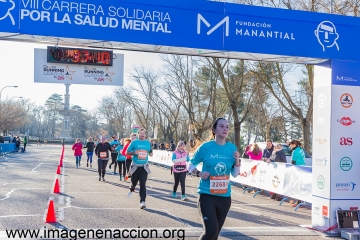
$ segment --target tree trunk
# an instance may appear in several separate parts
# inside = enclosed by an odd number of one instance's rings
[[[241,148],[240,143],[240,137],[241,123],[240,123],[238,115],[237,116],[236,106],[231,106],[233,115],[234,127],[234,143],[238,150],[242,149]]]
[[[304,145],[303,147],[306,151],[310,153],[311,151],[310,140],[311,132],[310,130],[311,126],[309,122],[304,118],[301,125],[302,126],[303,140]]]

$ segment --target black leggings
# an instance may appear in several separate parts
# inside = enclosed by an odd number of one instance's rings
[[[173,192],[176,192],[178,187],[180,181],[181,187],[182,195],[185,195],[185,184],[186,174],[188,173],[184,172],[173,172],[174,176],[174,181]]]
[[[217,239],[223,225],[226,219],[229,210],[231,205],[231,197],[225,197],[217,196],[206,194],[200,194],[198,204],[198,208],[203,225],[204,229],[204,233],[200,236],[199,240],[213,240]]]
[[[119,169],[119,174],[120,176],[124,176],[124,178],[126,174],[126,170],[125,161],[118,161]],[[120,173],[123,172],[123,174]]]
[[[128,172],[130,168],[132,162],[131,158],[130,160],[126,160],[126,172]]]
[[[100,176],[104,177],[106,172],[106,167],[108,163],[109,160],[106,160],[98,159],[98,170],[99,176]]]
[[[118,162],[117,159],[118,153],[111,153],[111,157],[112,161],[110,165],[111,165],[115,164],[114,169],[114,174],[116,171],[117,166]]]
[[[131,183],[130,191],[134,191],[136,186],[139,180],[140,186],[139,194],[140,196],[140,204],[143,200],[145,203],[146,195],[146,183],[148,175],[147,171],[143,168],[145,167],[138,167],[135,172],[131,175]]]

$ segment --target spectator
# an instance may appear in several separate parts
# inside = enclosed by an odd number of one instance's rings
[[[284,153],[283,148],[281,144],[277,144],[272,154],[267,162],[269,163],[272,162],[280,162],[287,163],[286,158],[285,151]]]
[[[246,153],[249,157],[249,159],[254,160],[261,160],[262,158],[262,154],[261,150],[258,145],[259,144],[254,143],[252,144],[250,144],[250,150]]]
[[[190,139],[189,143],[190,141],[190,147],[193,148],[195,147],[195,141],[191,139]]]
[[[153,140],[152,143],[152,149],[158,149],[158,145],[156,140]]]
[[[170,147],[169,143],[165,143],[165,150],[170,151]]]
[[[18,136],[15,138],[16,140],[15,144],[16,142],[16,149],[19,150],[20,149],[20,145],[21,141],[19,136]]]
[[[269,160],[267,160],[268,163],[273,162],[278,162],[287,163],[286,158],[286,156],[282,148],[282,146],[281,144],[277,144],[275,147],[275,148],[272,155],[271,155]],[[281,196],[283,195],[279,195],[275,193],[271,196],[271,199],[276,199],[277,201],[281,201],[283,197]]]
[[[24,145],[24,151],[26,151],[26,147],[28,139],[27,140],[27,136],[25,136],[24,139],[23,143]]]
[[[166,150],[165,145],[164,143],[161,143],[159,149],[160,150]]]
[[[292,150],[291,163],[298,166],[301,165],[305,165],[305,153],[303,149],[302,150],[300,141],[296,140],[291,140],[293,141],[290,141],[289,145]],[[296,207],[301,202],[297,200],[296,199],[292,207]]]
[[[251,145],[250,145],[246,146],[246,148],[244,150],[244,152],[242,158],[247,159],[249,159],[249,155],[246,153],[251,150],[250,149]]]
[[[265,161],[269,160],[274,150],[274,146],[271,139],[268,139],[267,142],[266,147],[263,152],[263,157]]]
[[[173,142],[172,139],[170,142],[169,151],[175,151],[176,150],[176,146]]]
[[[0,136],[0,143],[4,143],[4,139],[3,136]]]

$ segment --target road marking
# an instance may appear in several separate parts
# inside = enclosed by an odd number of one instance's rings
[[[40,167],[43,163],[42,161],[39,165],[32,169],[32,172],[38,172],[36,171],[35,170]]]
[[[246,211],[254,215],[261,216],[262,214],[261,213],[246,209],[238,207],[230,207],[233,208],[241,210]]]
[[[0,218],[4,218],[19,217],[28,217],[41,216],[41,214],[35,214],[33,215],[10,215],[0,216]]]
[[[6,197],[2,199],[0,199],[1,202],[1,200],[5,200],[11,197],[9,196],[17,189],[14,189],[4,195],[6,196]]]

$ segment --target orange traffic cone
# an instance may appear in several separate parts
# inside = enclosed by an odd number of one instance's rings
[[[50,199],[48,209],[45,223],[54,223],[58,222],[56,220],[55,208],[53,199]]]
[[[56,179],[53,193],[58,193],[56,194],[60,193],[60,190],[59,183],[58,179]]]
[[[63,167],[63,158],[60,158],[59,165],[61,167]]]
[[[61,172],[60,165],[58,165],[57,169],[56,174],[61,174]]]

